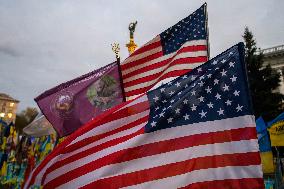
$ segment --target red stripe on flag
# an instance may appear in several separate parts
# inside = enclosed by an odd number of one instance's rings
[[[141,94],[145,92],[146,91],[150,90],[155,84],[164,79],[171,77],[177,77],[182,75],[192,70],[193,69],[186,69],[182,70],[177,70],[169,72],[163,75],[159,78],[157,82],[154,83],[147,87],[137,89],[126,92],[125,93],[127,97]]]
[[[81,141],[72,145],[68,146],[65,148],[63,153],[68,153],[80,148],[80,147],[85,146],[91,143],[95,142],[104,138],[120,132],[134,127],[140,124],[147,122],[149,116],[146,116],[131,123],[123,126],[114,130],[104,133],[103,134],[88,138],[89,139],[83,140]],[[97,146],[94,147],[79,153],[75,154],[75,155],[60,161],[56,162],[51,168],[51,169],[55,169],[62,166],[62,165],[67,164],[74,161],[74,157],[76,157],[75,161],[76,160],[91,154],[95,152],[99,147]]]
[[[131,77],[135,75],[139,74],[155,69],[166,65],[174,58],[179,54],[177,53],[176,55],[170,58],[156,63],[148,66],[142,67],[144,68],[137,69],[127,74],[125,74],[121,77],[124,79]],[[193,49],[188,47],[184,47],[186,48],[181,49],[181,52],[193,52]],[[204,47],[206,50],[206,46],[203,46],[202,46],[199,48],[198,47],[196,51],[200,51],[201,50],[198,50],[202,47]],[[207,60],[207,56],[205,60],[205,61]],[[193,63],[195,63],[194,61]]]
[[[136,60],[135,61],[124,64],[121,65],[122,72],[124,72],[122,71],[133,67],[134,66],[138,65],[143,64],[146,62],[148,62],[152,60],[156,59],[163,56],[163,52],[161,51],[156,53],[155,53],[151,55],[144,57],[140,59]]]
[[[207,51],[207,45],[191,45],[193,46],[189,46],[181,48],[178,52],[179,53],[186,52],[190,52],[203,51]]]
[[[171,59],[167,59],[151,65],[144,67],[140,69],[134,70],[134,71],[129,73],[122,76],[123,79],[126,79],[135,75],[149,71],[163,66],[167,65],[172,58]]]
[[[112,140],[95,147],[91,149],[93,153],[95,153],[104,149],[108,148],[112,146],[117,145],[130,139],[136,136],[140,135],[144,133],[144,127],[136,132],[129,135],[128,135],[118,138]],[[48,168],[44,175],[42,180],[42,184],[43,184],[45,179],[48,172],[52,171],[51,169],[53,166],[49,168]],[[72,156],[73,160],[76,160],[80,158],[79,154],[78,156]],[[59,183],[57,182],[58,185],[61,182],[61,185],[63,180],[65,180],[61,178],[59,181]],[[76,176],[75,179],[78,175],[77,174],[80,174],[80,176],[82,172],[77,172]],[[83,152],[89,153],[90,150],[87,150]],[[55,181],[57,180],[61,177],[57,177],[57,178],[52,181]],[[64,178],[70,180],[71,177],[67,178]],[[82,156],[81,152],[80,155]],[[83,171],[83,173],[85,169],[86,170],[85,168]],[[70,173],[69,171],[68,173]]]
[[[69,181],[87,173],[107,165],[124,162],[144,157],[177,150],[191,147],[201,145],[219,143],[234,141],[246,140],[255,139],[256,131],[254,127],[246,127],[248,128],[243,128],[209,133],[205,133],[194,135],[163,141],[161,141],[132,148],[121,150],[87,164],[78,168],[61,175],[48,183],[47,186],[54,187],[58,186]],[[91,149],[87,152],[85,151],[73,156],[71,162],[79,159],[85,157],[85,153],[89,154],[98,152],[98,148],[100,149],[102,148],[97,146]],[[50,169],[49,168],[48,173],[56,169],[54,167]],[[61,166],[65,164],[62,161]],[[67,161],[70,162],[71,158]],[[123,155],[127,153],[127,156]]]
[[[149,109],[149,102],[147,101],[143,101],[145,102],[141,102],[128,107],[125,107],[122,109],[112,113],[111,116],[108,116],[103,119],[98,120],[97,122],[93,123],[93,126],[88,129],[85,129],[85,132],[87,132],[97,127],[115,120],[122,119],[126,117],[128,117],[142,112],[148,109]],[[64,149],[63,152],[66,152]],[[72,146],[71,144],[70,146]]]
[[[86,132],[94,128],[94,125],[98,125],[95,123],[102,121],[102,120],[107,118],[115,112],[133,102],[135,100],[130,100],[130,101],[122,103],[104,112],[98,116],[93,120],[89,122],[83,127],[79,128],[76,132],[72,134],[68,137],[53,150],[39,165],[39,166],[35,168],[34,172],[32,173],[31,178],[28,184],[28,189],[35,181],[36,176],[40,173],[49,162],[59,154],[61,154],[61,150],[62,150],[76,138]],[[135,105],[132,106],[135,107]]]
[[[160,39],[159,41],[152,43],[151,43],[140,48],[134,51],[130,56],[131,57],[135,55],[143,53],[147,51],[149,51],[160,46],[161,46]]]
[[[121,65],[121,68],[122,72],[125,70],[132,68],[135,66],[140,65],[153,60],[159,58],[163,56],[163,52],[161,51],[156,53],[155,53],[151,55],[144,57],[140,59],[129,62]],[[175,52],[175,56],[182,53],[187,52],[193,52],[202,51],[206,51],[207,47],[206,45],[191,45],[193,46],[183,47]]]
[[[151,75],[143,77],[143,78],[136,79],[132,81],[127,82],[123,84],[125,88],[142,83],[148,82],[153,80],[159,77],[160,76],[162,76],[163,72],[167,71],[167,69],[175,65],[184,64],[186,64],[201,63],[205,61],[206,61],[207,57],[202,56],[200,57],[193,57],[183,58],[177,59],[170,63],[166,68],[161,71]]]
[[[240,153],[219,155],[203,157],[196,158],[180,162],[169,164],[148,169],[125,174],[99,180],[80,188],[85,189],[101,188],[108,189],[115,189],[128,186],[136,185],[141,183],[169,177],[184,174],[196,170],[212,168],[224,167],[229,166],[238,166],[259,165],[260,163],[259,152],[251,152],[247,153]]]
[[[229,189],[264,189],[264,185],[263,180],[262,178],[244,178],[240,179],[231,179],[221,180],[207,181],[195,183],[189,185],[178,189],[208,189],[213,187],[217,189],[221,188],[224,189],[228,188]]]
[[[101,120],[99,121],[101,122],[96,122],[96,126],[105,124],[106,123],[116,120],[131,116],[142,112],[148,109],[149,109],[149,103],[148,101],[144,101],[133,105],[129,107],[124,107],[123,109],[119,110],[118,111],[111,114],[111,116],[109,116]],[[93,126],[91,129],[92,129],[95,127]]]

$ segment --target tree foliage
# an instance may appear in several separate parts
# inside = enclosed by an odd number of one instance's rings
[[[28,107],[20,113],[16,115],[16,119],[15,124],[16,129],[21,133],[22,133],[22,129],[26,126],[33,121],[33,119],[37,116],[38,112],[39,111],[35,108],[31,107]]]
[[[263,116],[265,120],[270,120],[274,118],[283,111],[283,104],[284,96],[275,90],[280,86],[280,74],[275,70],[273,70],[269,64],[265,66],[263,64],[263,54],[257,49],[256,42],[253,35],[251,31],[246,26],[243,37],[245,44],[245,58],[247,65],[248,74],[250,89],[252,97],[252,101],[256,117]]]

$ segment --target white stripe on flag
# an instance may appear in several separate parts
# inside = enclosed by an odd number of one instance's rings
[[[132,72],[132,71],[140,69],[150,65],[152,65],[154,64],[171,58],[177,54],[177,52],[172,52],[174,53],[168,54],[163,56],[147,62],[143,63],[144,64],[134,65],[132,66],[127,69],[122,69],[122,75],[125,75]],[[207,45],[207,41],[205,40],[195,40],[193,41],[189,41],[183,44],[180,48],[181,50],[184,47],[194,46],[201,45]],[[140,59],[131,60],[133,61],[128,61],[129,58],[131,58],[131,55],[130,57],[125,60],[125,61],[120,64],[123,65],[139,60]]]
[[[177,61],[182,58],[198,57],[201,56],[207,56],[207,52],[205,51],[198,51],[196,52],[186,52],[178,54],[177,56],[173,58],[173,60],[167,64],[163,66],[159,67],[156,68],[140,74],[137,74],[131,77],[129,77],[125,79],[124,80],[125,83],[128,82],[145,77],[153,74],[158,73],[164,70],[169,66],[171,62]],[[182,65],[187,65],[187,67],[185,66],[185,69],[191,69],[197,67],[191,66],[195,64],[186,63],[182,63],[184,64]],[[175,66],[173,66],[167,69],[169,69],[176,70],[172,68]],[[194,63],[199,65],[202,63]],[[166,71],[165,73],[167,73]]]
[[[160,76],[155,79],[146,82],[142,82],[139,84],[128,87],[125,88],[125,92],[128,92],[137,89],[150,86],[154,83],[156,83],[160,78],[161,77],[166,74],[170,72],[175,71],[189,69],[193,69],[199,66],[204,63],[194,63],[190,64],[184,63],[186,64],[182,64],[171,66],[162,73],[161,74]],[[140,74],[138,75],[143,77],[143,75],[144,73]],[[149,73],[151,72],[150,70]],[[146,77],[146,72],[145,75]]]
[[[218,155],[239,153],[256,152],[258,151],[258,147],[255,145],[251,145],[252,143],[254,144],[258,143],[256,139],[252,140],[240,141],[221,143],[212,144],[196,146],[188,148],[150,156],[122,163],[114,164],[109,165],[88,173],[69,182],[65,184],[60,186],[59,188],[68,188],[68,186],[72,186],[78,188],[83,186],[91,182],[102,179],[115,176],[137,171],[168,164],[178,162],[201,157]]]
[[[55,157],[50,161],[41,169],[37,175],[35,182],[36,183],[41,183],[42,177],[43,175],[49,167],[53,165],[55,162],[71,156],[75,153],[77,153],[81,151],[80,149],[87,149],[84,147],[82,148],[80,148],[67,154],[61,154]],[[117,111],[127,108],[139,103],[145,102],[149,99],[147,99],[147,95],[144,95],[132,101],[127,104],[118,110]],[[93,128],[93,129],[89,131],[87,135],[85,135],[86,133],[83,134],[87,137],[94,136],[94,132],[95,134],[97,132],[97,128]],[[28,181],[25,183],[29,183],[31,180],[32,176],[36,169],[34,169],[27,180]],[[78,137],[75,139],[77,143],[78,142],[85,138],[82,138],[78,139]],[[116,122],[111,122],[115,125],[118,125],[114,123]],[[144,113],[141,113],[141,115],[144,115]],[[108,130],[106,129],[104,132],[105,132]],[[70,143],[69,145],[66,146],[70,146]],[[127,122],[128,121],[124,122],[127,123]],[[26,189],[26,184],[25,186]],[[148,109],[147,111],[149,111]],[[114,127],[113,125],[112,127]]]
[[[208,133],[212,132],[228,130],[240,128],[245,128],[249,126],[247,125],[255,126],[251,115],[243,116],[234,118],[230,118],[222,120],[211,121],[200,123],[191,124],[183,126],[175,127],[157,131],[156,132],[146,133],[135,137],[131,139],[127,140],[127,142],[121,143],[102,150],[90,155],[74,161],[68,164],[64,164],[64,165],[48,174],[46,182],[52,180],[57,177],[67,172],[65,170],[71,171],[77,168],[85,165],[91,162],[121,150],[152,143],[172,139],[204,133]],[[66,155],[68,156],[68,152]]]
[[[141,59],[159,52],[162,52],[162,46],[158,46],[158,47],[152,49],[136,55],[131,56],[125,60],[126,61],[122,63],[124,64],[131,63],[131,62]]]
[[[124,189],[138,189],[136,188],[142,189],[155,188],[160,189],[158,188],[165,189],[170,189],[183,187],[193,183],[208,181],[219,180],[231,179],[254,178],[262,178],[262,176],[261,165],[252,165],[248,166],[233,166],[214,168],[205,169],[197,170],[184,174],[166,178],[153,181],[147,182],[140,184],[127,187],[124,187]]]
[[[151,49],[148,50],[144,52],[132,55],[131,55],[122,62],[122,64],[125,64],[142,58],[150,55],[156,53],[154,52],[158,52],[162,50],[162,47],[161,46]],[[139,48],[141,49],[145,48],[147,46],[160,41],[160,37],[159,35],[157,36],[152,40],[147,43],[141,47]],[[149,52],[151,53],[148,53]]]
[[[135,127],[129,129],[121,132],[117,133],[114,134],[92,143],[84,146],[64,155],[65,156],[59,159],[60,160],[65,159],[72,156],[78,154],[76,153],[84,152],[84,151],[99,145],[114,139],[117,138],[123,137],[124,136],[129,135],[139,130],[145,126],[146,125],[146,121],[145,123],[140,124]]]
[[[156,83],[149,91],[153,90],[161,86],[162,85],[167,83],[177,78],[178,77],[169,77],[167,78],[162,80]]]
[[[59,155],[55,157],[48,162],[41,170],[37,175],[35,179],[34,183],[38,183],[36,184],[39,185],[41,183],[43,175],[49,167],[53,165],[62,155]],[[36,170],[38,168],[35,168],[30,174],[26,182],[26,183],[30,183],[32,178],[32,176]],[[28,187],[25,183],[24,188],[25,189],[29,188]],[[40,165],[39,163],[38,167]]]
[[[140,113],[132,115],[127,117],[127,119],[123,118],[115,120],[112,121],[99,126],[94,128],[91,130],[83,134],[78,137],[73,141],[69,144],[69,146],[76,143],[77,142],[85,139],[89,137],[93,137],[93,136],[105,133],[121,127],[122,126],[130,123],[140,118],[145,117],[148,115],[149,115],[149,110],[147,110]]]

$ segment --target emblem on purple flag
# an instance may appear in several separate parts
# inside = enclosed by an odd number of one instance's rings
[[[123,94],[121,89],[120,76],[117,63],[115,62],[80,77],[59,85],[47,91],[35,98],[35,100],[46,117],[58,132],[60,136],[64,136],[70,134],[77,129],[104,111],[122,102],[123,100]]]

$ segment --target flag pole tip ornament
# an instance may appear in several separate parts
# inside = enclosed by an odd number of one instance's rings
[[[44,185],[44,188],[160,188],[166,189],[179,188],[209,188],[213,185],[220,189],[225,185],[234,188],[263,188],[263,176],[256,134],[255,122],[251,106],[244,60],[244,46],[240,43],[227,50],[215,58],[170,82],[163,85],[131,101],[123,103],[105,112],[98,118],[93,120],[67,138],[34,170],[26,183],[25,188],[32,185]]]
[[[125,91],[125,95],[128,99],[132,99],[146,92],[150,89],[184,74],[207,61],[208,60],[207,15],[206,6],[203,5],[189,16],[183,19],[154,38],[131,54],[128,58],[121,63],[122,77]]]
[[[120,48],[119,43],[113,43],[112,45],[111,43],[112,49],[112,50],[115,54],[117,60],[120,59]]]

